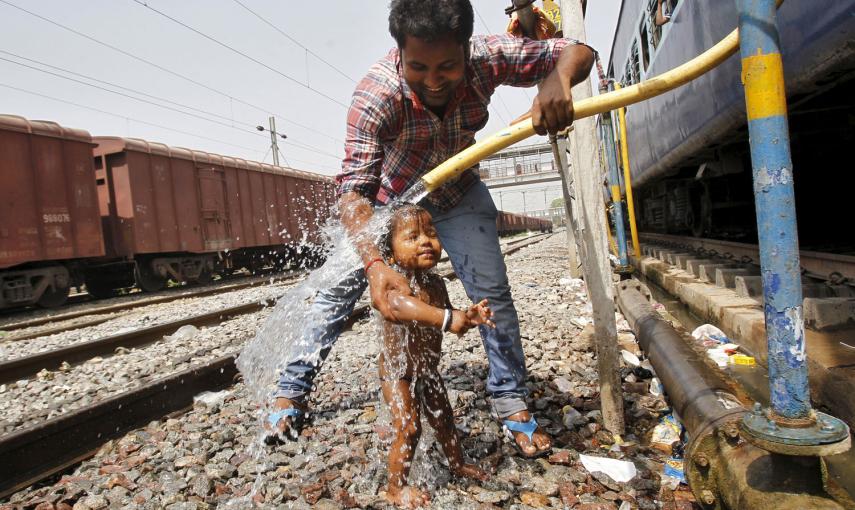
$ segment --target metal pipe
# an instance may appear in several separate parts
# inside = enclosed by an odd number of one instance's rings
[[[776,25],[775,0],[737,0],[739,11],[740,46],[751,152],[761,265],[764,288],[764,305],[767,336],[771,407],[776,414],[787,419],[808,419],[811,412],[802,310],[802,297],[792,167],[790,153],[782,63]]]
[[[641,291],[638,281],[628,280],[618,284],[618,305],[635,333],[640,346],[649,359],[667,392],[674,410],[678,413],[691,436],[724,418],[739,418],[745,411],[730,392],[730,388],[683,339],[652,307]],[[725,393],[728,400],[738,403],[726,410],[719,401]]]
[[[849,429],[841,420],[811,409],[802,308],[802,293],[792,165],[790,152],[785,87],[776,20],[775,0],[736,0],[739,13],[740,49],[752,164],[761,270],[763,285],[771,408],[765,413],[760,409],[744,418],[742,426],[752,440],[764,448],[780,453],[795,455],[826,455],[847,450],[850,444]]]
[[[636,221],[633,193],[631,182],[630,164],[629,160],[627,130],[626,125],[625,107],[618,108],[618,117],[620,133],[620,151],[621,153],[628,214],[633,248],[635,257],[639,260],[641,257],[640,246]],[[616,91],[623,87],[615,81],[614,86]]]
[[[731,386],[651,306],[641,284],[634,280],[625,280],[618,285],[617,302],[662,383],[673,409],[680,417],[688,433],[689,441],[685,450],[684,468],[691,489],[704,509],[753,509],[757,508],[796,509],[839,509],[852,507],[853,501],[838,488],[831,486],[824,477],[821,461],[815,457],[783,456],[764,450],[743,439],[738,425],[746,410],[731,390]]]
[[[611,193],[612,207],[612,215],[615,226],[615,238],[617,245],[617,255],[620,265],[616,270],[620,273],[630,272],[627,254],[626,234],[623,216],[623,205],[620,190],[620,181],[615,152],[613,131],[610,112],[601,115],[601,136],[603,141],[607,164],[607,177]]]

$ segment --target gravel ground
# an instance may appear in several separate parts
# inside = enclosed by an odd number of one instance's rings
[[[660,484],[663,454],[647,446],[649,431],[668,406],[660,396],[625,391],[628,432],[619,446],[603,427],[598,398],[596,361],[591,340],[590,313],[581,282],[566,279],[564,236],[560,234],[508,257],[509,275],[520,315],[530,375],[531,402],[540,422],[554,436],[555,448],[549,459],[523,460],[501,439],[499,425],[490,417],[484,389],[488,363],[475,330],[460,339],[447,334],[441,366],[467,455],[492,472],[491,479],[483,484],[451,478],[430,434],[424,434],[411,481],[430,490],[433,508],[540,508],[617,509],[692,508],[692,495],[683,487],[674,491]],[[385,458],[389,433],[388,417],[381,403],[376,372],[377,340],[372,323],[362,323],[342,336],[317,381],[310,421],[299,440],[276,447],[257,448],[256,405],[248,400],[243,384],[234,385],[219,401],[198,405],[180,418],[154,422],[104,446],[97,455],[49,485],[14,494],[0,509],[201,508],[343,508],[364,507],[387,508],[380,493],[386,480]],[[633,461],[638,472],[633,480],[622,484],[601,473],[588,473],[579,461],[579,452]],[[218,336],[231,334],[237,344],[259,324],[262,316],[216,329]],[[466,305],[462,286],[455,281],[448,284],[453,304]],[[632,343],[625,321],[618,320],[623,344]],[[89,383],[93,389],[103,383],[94,380]]]
[[[121,333],[180,319],[230,306],[256,301],[260,301],[274,296],[303,278],[286,282],[240,289],[224,293],[198,297],[193,297],[149,305],[134,309],[116,313],[111,320],[95,325],[46,336],[38,337],[26,340],[14,341],[14,335],[30,331],[29,329],[11,332],[7,341],[0,337],[0,358],[9,360],[97,339]],[[92,316],[86,316],[78,320],[86,320]]]

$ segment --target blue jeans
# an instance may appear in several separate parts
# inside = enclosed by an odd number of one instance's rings
[[[494,314],[495,329],[479,326],[489,365],[487,388],[496,414],[502,418],[526,409],[525,399],[529,393],[525,383],[527,374],[521,341],[518,316],[512,298],[504,259],[501,253],[496,226],[497,211],[485,184],[478,182],[472,186],[458,205],[442,213],[429,205],[425,205],[431,214],[441,242],[470,300],[474,303],[486,298]],[[306,357],[298,355],[285,367],[278,384],[277,396],[303,402],[311,389],[313,380],[347,321],[357,302],[368,286],[362,269],[348,275],[335,287],[318,293],[313,304],[319,316],[326,316],[326,323],[309,325],[304,333]],[[320,357],[307,355],[319,351]],[[467,304],[457,303],[457,307],[464,308]]]

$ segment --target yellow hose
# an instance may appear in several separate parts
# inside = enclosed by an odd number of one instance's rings
[[[734,30],[717,44],[697,57],[667,72],[632,86],[582,100],[574,103],[575,119],[584,118],[639,102],[656,96],[680,86],[698,77],[723,62],[737,50],[739,45],[738,30]],[[422,177],[422,181],[427,191],[433,191],[449,180],[458,177],[461,173],[486,157],[517,142],[536,134],[530,118],[513,124],[464,150],[444,162]]]
[[[621,153],[625,187],[626,191],[627,205],[633,248],[636,258],[640,260],[641,256],[635,213],[634,201],[631,178],[627,136],[627,127],[625,113],[625,108],[620,108],[618,112],[620,127],[620,153]],[[615,83],[615,90],[623,89],[619,83]]]

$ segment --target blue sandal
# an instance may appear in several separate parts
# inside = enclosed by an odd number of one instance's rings
[[[267,416],[265,424],[266,433],[264,440],[266,444],[271,445],[284,442],[287,440],[297,440],[303,425],[305,417],[305,412],[295,407],[279,409],[274,411]],[[291,422],[288,428],[284,433],[278,429],[278,425],[282,419],[291,417]]]
[[[530,443],[537,448],[534,444],[533,439],[533,433],[537,430],[538,425],[533,415],[528,422],[521,422],[505,419],[502,420],[503,428],[506,436],[521,456],[528,459],[537,459],[548,455],[552,452],[551,448],[544,450],[538,450],[533,454],[527,454],[520,446],[517,442],[513,433],[518,432],[525,434],[528,438]]]

